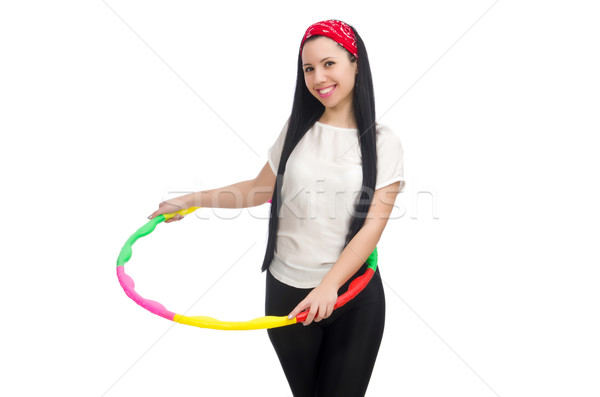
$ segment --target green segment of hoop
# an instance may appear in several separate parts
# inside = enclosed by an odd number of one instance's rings
[[[366,262],[368,266],[366,266],[374,271],[372,272],[375,272],[377,268],[378,259],[377,246],[376,246],[372,253],[370,255],[367,259]]]
[[[140,227],[138,230],[131,235],[122,248],[118,257],[117,262],[117,266],[124,266],[126,262],[128,262],[132,255],[132,246],[138,239],[151,233],[156,227],[159,224],[165,220],[164,214],[161,214],[147,222],[144,226]]]

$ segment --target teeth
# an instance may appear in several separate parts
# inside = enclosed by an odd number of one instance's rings
[[[331,91],[334,87],[332,86],[328,88],[323,90],[319,90],[319,91],[321,94],[325,94]]]

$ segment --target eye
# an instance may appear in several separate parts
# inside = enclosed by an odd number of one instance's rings
[[[308,68],[304,69],[304,72],[308,73],[309,72],[312,70],[312,67],[306,67]],[[332,65],[336,63],[332,61],[327,61],[325,64],[326,67],[328,64],[332,64]]]

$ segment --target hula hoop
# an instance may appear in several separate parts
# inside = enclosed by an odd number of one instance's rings
[[[275,328],[294,324],[305,321],[308,314],[308,310],[301,312],[294,318],[289,320],[287,316],[266,316],[247,321],[222,321],[215,318],[204,316],[186,316],[169,311],[161,303],[144,298],[135,291],[135,284],[132,278],[125,273],[125,264],[132,257],[132,246],[138,239],[151,233],[157,225],[177,215],[185,216],[202,207],[192,207],[177,212],[159,215],[149,221],[130,236],[122,248],[117,260],[117,276],[120,284],[127,296],[145,309],[168,320],[183,324],[204,328],[224,330],[249,330]],[[377,246],[366,261],[368,266],[365,272],[350,283],[348,290],[337,298],[334,310],[344,305],[364,289],[373,276],[377,268]]]

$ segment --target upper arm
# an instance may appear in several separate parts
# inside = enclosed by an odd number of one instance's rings
[[[253,193],[259,203],[264,203],[271,199],[276,180],[276,175],[274,174],[268,161],[267,161],[260,172],[254,180],[254,186]]]
[[[371,206],[369,210],[363,227],[372,229],[374,233],[377,233],[379,238],[381,236],[394,207],[395,201],[400,189],[400,185],[401,181],[398,181],[376,190],[375,190]]]

